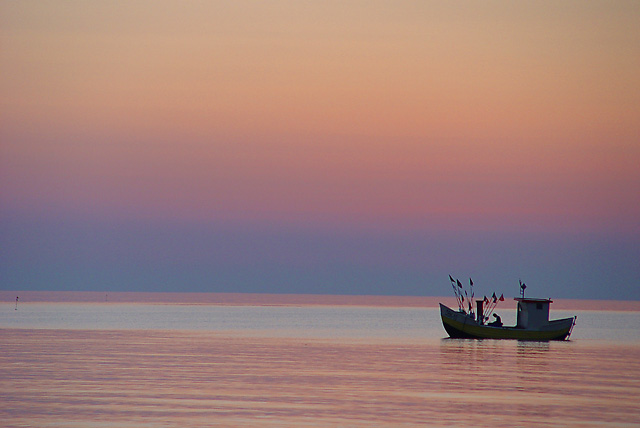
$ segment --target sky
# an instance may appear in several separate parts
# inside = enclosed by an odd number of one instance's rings
[[[0,2],[0,288],[7,290],[74,290],[235,292],[339,294],[446,295],[451,292],[448,277],[473,278],[477,292],[517,295],[520,278],[528,284],[528,293],[542,297],[640,300],[640,9],[638,1],[458,1],[194,1]]]

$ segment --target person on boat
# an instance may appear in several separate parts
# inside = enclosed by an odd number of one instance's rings
[[[503,324],[500,316],[494,313],[493,316],[494,318],[495,316],[495,321],[492,322],[487,325],[497,327],[502,327]]]

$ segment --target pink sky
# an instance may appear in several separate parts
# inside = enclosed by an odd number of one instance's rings
[[[613,224],[624,230],[638,232],[640,181],[640,125],[640,31],[636,26],[640,8],[636,2],[568,2],[557,5],[534,2],[462,2],[305,3],[301,2],[201,2],[185,6],[178,2],[50,3],[5,3],[2,7],[2,76],[3,194],[10,207],[81,206],[88,210],[203,218],[255,217],[422,225],[434,222],[454,229],[473,219],[478,227],[515,226],[600,228]]]
[[[4,212],[19,216],[176,221],[288,224],[395,231],[546,233],[640,236],[640,27],[640,3],[632,1],[505,2],[387,1],[365,2],[244,1],[224,2],[133,1],[2,2],[0,9],[0,201]]]

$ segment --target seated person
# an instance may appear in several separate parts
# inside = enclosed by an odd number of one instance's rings
[[[492,315],[497,319],[487,325],[497,327],[502,327],[503,323],[502,325],[501,317],[499,315],[495,314]]]

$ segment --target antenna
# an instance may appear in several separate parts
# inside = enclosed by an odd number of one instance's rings
[[[520,290],[521,296],[524,300],[525,294],[526,284],[524,284],[520,279],[519,281],[520,285]]]

